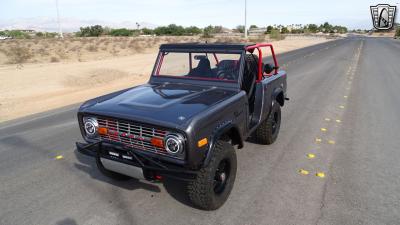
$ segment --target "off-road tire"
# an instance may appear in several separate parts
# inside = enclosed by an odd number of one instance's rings
[[[213,210],[217,209],[223,205],[229,196],[234,184],[235,179],[236,175],[237,165],[237,160],[235,151],[232,145],[226,142],[222,141],[217,141],[212,153],[211,159],[208,165],[200,170],[195,180],[191,181],[188,185],[188,194],[189,198],[194,205],[199,208],[205,210]],[[228,161],[229,167],[229,172],[226,177],[225,186],[221,189],[217,189],[221,192],[215,192],[215,180],[216,174],[221,162],[227,163]]]
[[[132,179],[131,177],[115,172],[111,171],[106,169],[101,162],[100,157],[96,157],[96,164],[100,172],[104,175],[114,180],[116,180],[123,181]]]
[[[270,113],[267,119],[262,122],[256,130],[255,133],[255,141],[258,143],[268,145],[274,143],[278,136],[280,128],[281,118],[281,111],[280,106],[278,102],[274,102]]]

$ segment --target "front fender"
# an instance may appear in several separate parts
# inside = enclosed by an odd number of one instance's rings
[[[228,121],[217,127],[211,136],[210,142],[206,156],[203,163],[203,167],[206,167],[209,163],[211,159],[213,152],[214,147],[217,141],[221,139],[221,138],[224,134],[228,134],[231,139],[233,144],[237,144],[239,149],[243,147],[243,138],[241,133],[240,132],[238,127],[230,121]]]

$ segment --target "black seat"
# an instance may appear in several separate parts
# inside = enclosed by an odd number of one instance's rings
[[[209,59],[207,58],[201,58],[196,68],[194,68],[190,71],[189,76],[200,77],[211,77],[213,73],[212,72]]]

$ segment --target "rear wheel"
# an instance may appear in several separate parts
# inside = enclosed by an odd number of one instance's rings
[[[237,163],[236,154],[234,148],[229,143],[222,141],[218,141],[213,150],[212,157],[208,165],[200,170],[195,180],[190,182],[188,186],[188,194],[192,203],[198,207],[205,210],[213,210],[217,209],[223,205],[229,196],[231,191],[232,190],[236,175]]]
[[[280,106],[278,102],[274,102],[270,114],[267,119],[262,122],[256,130],[255,132],[255,136],[256,142],[257,142],[261,144],[266,144],[268,145],[274,143],[278,136],[280,128],[281,118],[281,111]]]

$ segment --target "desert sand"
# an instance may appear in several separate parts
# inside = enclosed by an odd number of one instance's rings
[[[137,85],[142,84],[148,81],[157,53],[156,47],[142,49],[138,52],[132,51],[126,52],[122,55],[114,55],[111,57],[107,57],[100,51],[96,57],[96,52],[90,52],[90,57],[87,57],[86,61],[73,59],[71,56],[66,60],[59,62],[44,62],[42,58],[38,60],[19,66],[15,64],[6,64],[0,65],[0,122],[6,121],[40,112],[41,112],[84,101],[94,97]],[[308,37],[298,37],[274,42],[274,48],[278,54],[300,48],[328,41],[330,41],[324,38]]]

